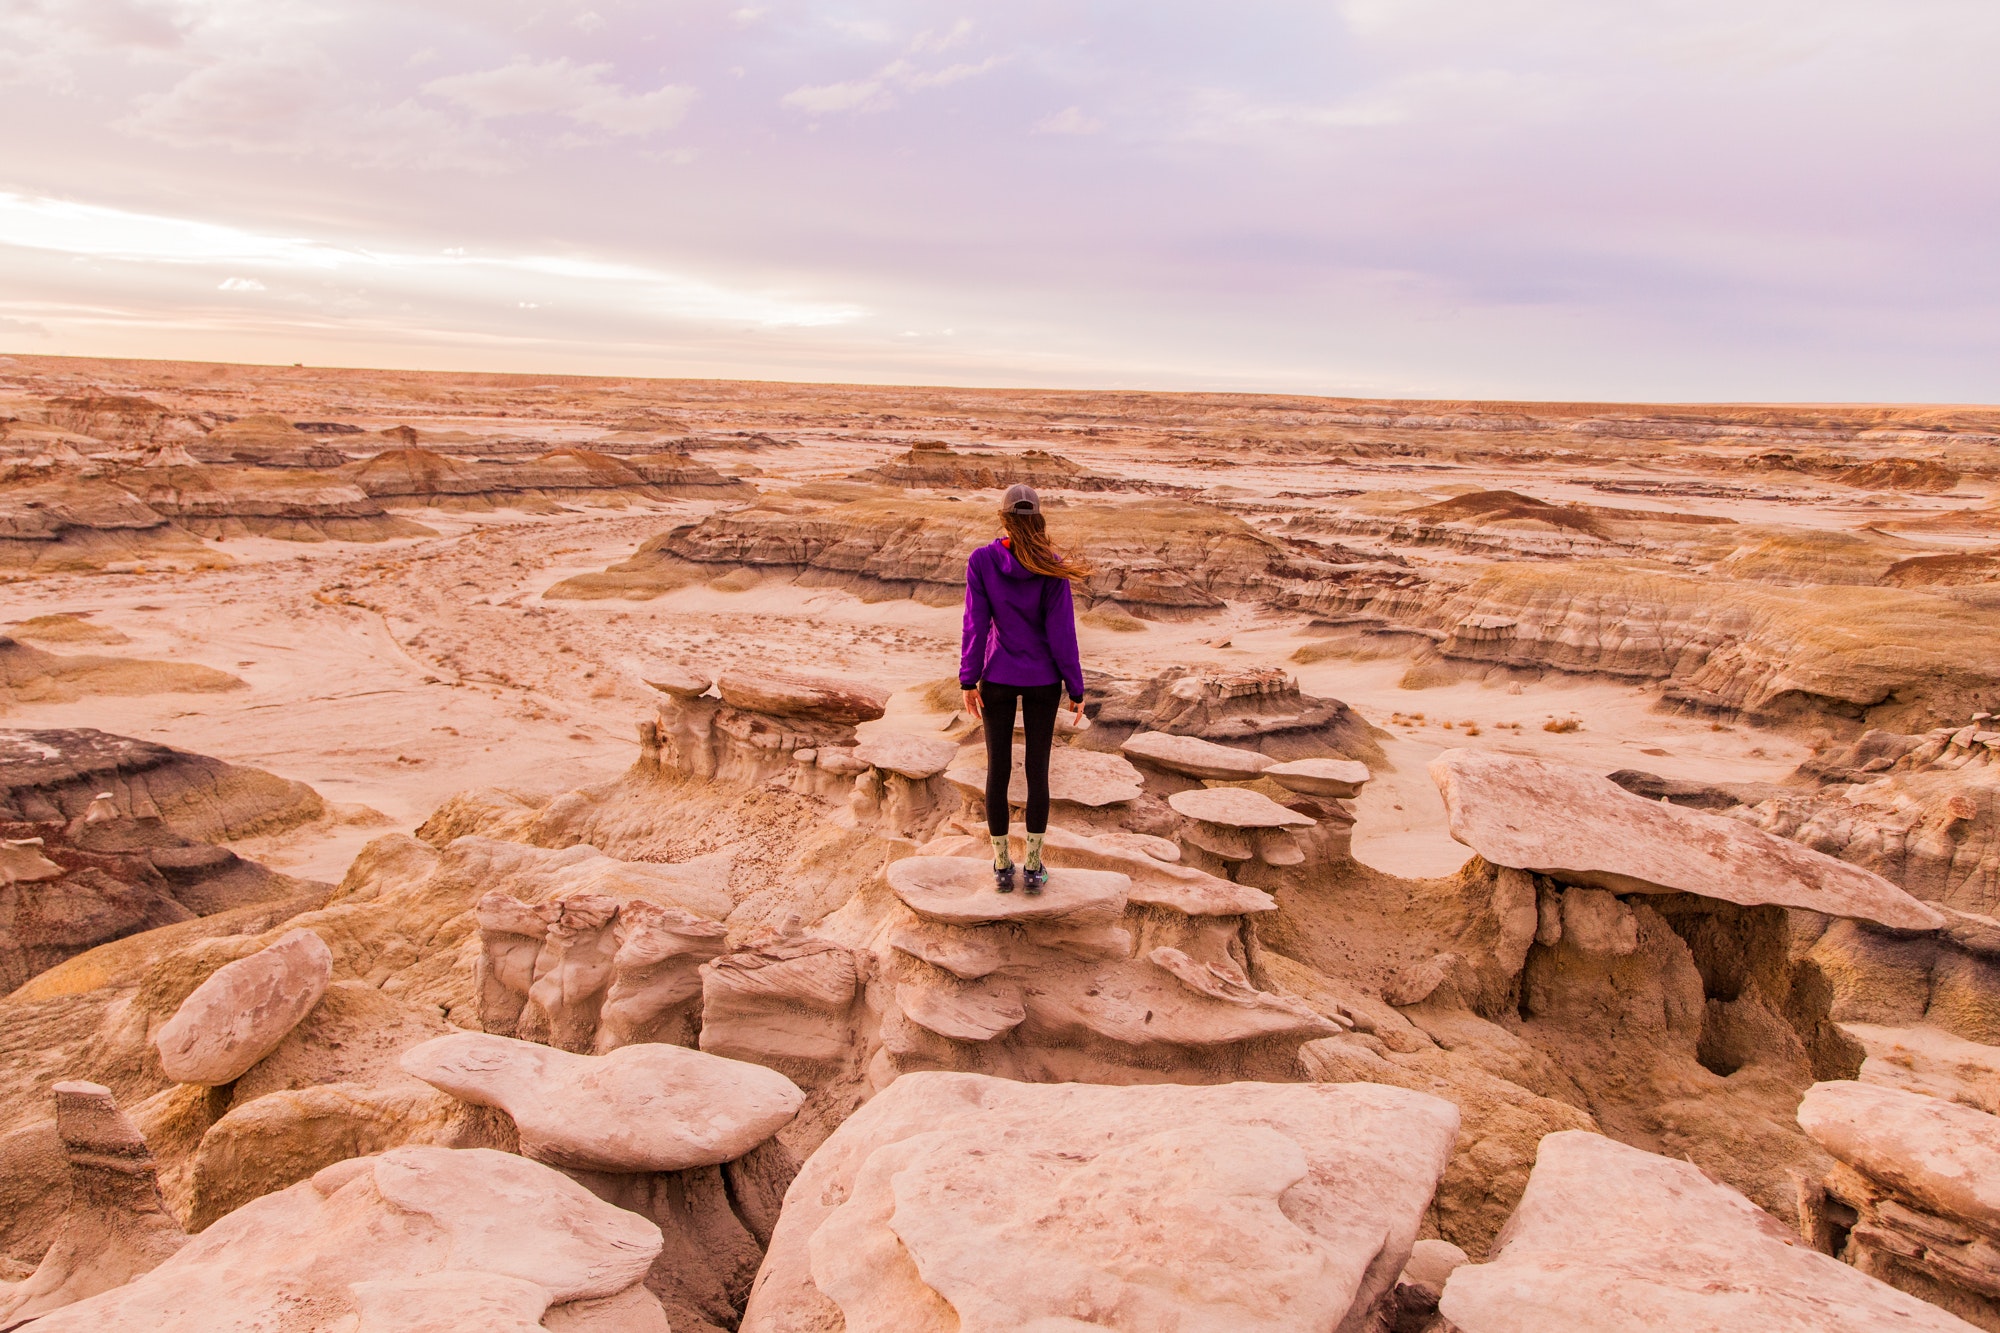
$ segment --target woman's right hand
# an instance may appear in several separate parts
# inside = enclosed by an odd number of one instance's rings
[[[977,689],[966,689],[962,692],[964,710],[968,716],[978,719],[983,718],[983,702],[980,693]]]

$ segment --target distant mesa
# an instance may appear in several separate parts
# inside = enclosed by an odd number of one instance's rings
[[[1144,484],[1098,474],[1060,455],[1038,449],[1014,453],[956,451],[940,441],[918,441],[907,451],[877,466],[852,473],[850,479],[907,487],[969,491],[1003,489],[1016,484],[1026,484],[1040,489],[1095,492],[1125,489],[1152,489]]]
[[[1921,493],[1944,493],[1953,490],[1961,481],[1961,472],[1935,460],[1900,457],[1889,457],[1850,467],[1836,474],[1832,480],[1841,485],[1864,489]]]

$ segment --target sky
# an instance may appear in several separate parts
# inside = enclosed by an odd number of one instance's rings
[[[0,352],[527,372],[1528,399],[2000,402],[2000,5],[1988,0],[1034,0],[987,4],[435,0],[0,0]]]

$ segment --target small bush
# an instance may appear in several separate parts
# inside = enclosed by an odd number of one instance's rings
[[[1543,730],[1547,732],[1563,734],[1575,732],[1581,729],[1581,721],[1575,718],[1565,718],[1561,719],[1551,719],[1543,724]]]

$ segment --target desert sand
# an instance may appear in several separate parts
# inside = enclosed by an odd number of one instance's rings
[[[2000,810],[1989,768],[2000,680],[2000,408],[1449,403],[428,374],[0,357],[0,692],[14,1036],[0,1053],[0,1242],[22,1284],[0,1302],[58,1327],[198,1327],[173,1294],[276,1226],[335,1236],[426,1192],[460,1256],[441,1272],[400,1251],[315,1282],[313,1300],[368,1321],[476,1297],[497,1312],[445,1328],[1003,1328],[1088,1308],[1063,1327],[1550,1328],[1592,1300],[1603,1326],[2000,1328],[2000,1221],[1928,1182],[2000,1106]],[[1093,726],[1059,738],[1052,893],[1043,912],[951,887],[988,849],[958,774],[982,746],[956,706],[962,566],[1011,482],[1040,486],[1053,538],[1096,566],[1076,591]],[[645,1111],[729,1125],[728,1150],[665,1164],[623,1144],[658,1046],[702,1052],[705,1108]],[[1744,1305],[1716,1307],[1701,1282],[1728,1242],[1631,1244],[1663,1295],[1632,1297],[1578,1229],[1618,1214],[1604,1237],[1742,1229]],[[1185,1221],[1226,1265],[1144,1292],[1124,1264],[1193,1262],[1144,1231],[1145,1197],[1231,1199]],[[261,977],[273,1018],[213,1080],[193,1060],[230,967]],[[1950,1107],[1878,1142],[1798,1112],[1844,1085]],[[508,1189],[562,1254],[517,1272],[466,1200]],[[1125,740],[1155,731],[1232,747],[1244,777],[1215,779]],[[80,1163],[93,1132],[125,1143],[150,1185],[99,1190]],[[475,1074],[436,1075],[409,1050],[483,1031]],[[1365,764],[1351,790],[1262,769],[1301,758]],[[1026,1277],[980,1257],[1031,1233],[1048,1256]],[[232,1311],[269,1307],[290,1269],[249,1257],[273,1286],[231,1287]],[[1333,1145],[1300,1109],[1308,1092],[1354,1134]],[[1060,1215],[1005,1185],[1011,1171],[1072,1202]],[[1036,1142],[1038,1116],[1076,1115],[1075,1143]],[[1693,847],[1717,847],[1721,871],[1677,869]],[[984,1143],[1007,1161],[971,1171],[954,1154]],[[1618,1141],[1610,1156],[1566,1146],[1583,1131]],[[333,962],[303,977],[298,934]],[[592,1286],[594,1251],[626,1256]]]

